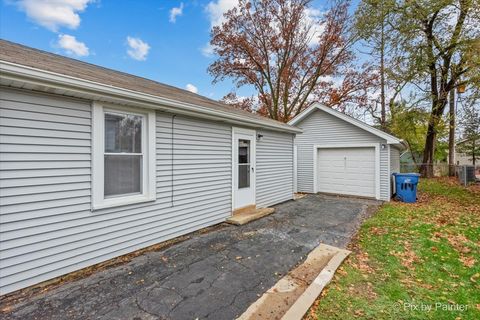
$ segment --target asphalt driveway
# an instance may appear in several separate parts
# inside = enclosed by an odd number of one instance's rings
[[[280,278],[302,261],[308,253],[321,243],[342,247],[347,245],[364,215],[380,203],[375,201],[333,197],[317,194],[278,205],[274,214],[241,227],[227,225],[214,231],[196,235],[187,240],[160,251],[146,253],[125,264],[98,272],[86,278],[63,285],[12,306],[8,314],[0,315],[4,319],[196,319],[233,319],[242,313]]]

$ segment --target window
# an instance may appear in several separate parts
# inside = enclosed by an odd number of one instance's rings
[[[155,114],[152,110],[144,112],[134,109],[108,107],[95,103],[94,108],[93,133],[93,209],[122,205],[138,202],[155,200]]]
[[[238,144],[238,189],[250,187],[250,141],[248,140],[239,139]]]

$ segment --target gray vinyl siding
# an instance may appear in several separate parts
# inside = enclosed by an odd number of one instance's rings
[[[258,208],[266,207],[289,200],[293,198],[293,135],[288,133],[284,133],[269,131],[256,131],[264,136],[257,142],[256,147],[256,204]]]
[[[303,130],[302,134],[297,134],[295,141],[298,150],[297,163],[297,191],[310,193],[314,192],[314,173],[313,169],[314,153],[314,145],[330,145],[335,146],[343,144],[347,145],[362,144],[366,143],[379,145],[387,141],[373,134],[334,116],[319,110],[317,110],[295,125]],[[389,200],[390,185],[388,169],[388,148],[380,149],[380,198],[383,200]]]
[[[7,89],[1,86],[0,139],[0,201],[1,205],[0,270],[1,278],[0,295],[115,257],[225,220],[231,213],[231,126],[223,123],[176,116],[172,135],[172,114],[156,112],[156,157],[157,201],[113,208],[91,211],[91,102]],[[172,141],[173,145],[173,168],[172,163]]]
[[[390,148],[386,147],[384,149],[380,148],[380,199],[385,201],[389,201],[391,196],[390,195],[390,176],[389,169],[390,171],[389,154],[389,149]]]

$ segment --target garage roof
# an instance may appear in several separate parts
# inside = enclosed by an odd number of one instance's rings
[[[295,132],[301,132],[301,130],[284,123],[245,111],[234,107],[185,90],[151,80],[73,59],[43,51],[0,39],[0,70],[2,77],[8,80],[16,80],[21,73],[23,81],[27,81],[27,72],[31,82],[41,80],[44,86],[64,85],[69,79],[68,85],[75,86],[71,89],[86,88],[91,92],[107,94],[118,95],[124,94],[141,101],[145,99],[151,102],[165,105],[169,103],[180,111],[184,108],[193,113],[214,115],[223,119],[258,127],[265,127],[282,131]],[[163,100],[156,100],[151,98],[160,98]],[[17,68],[24,65],[23,69]],[[29,73],[27,68],[32,69]],[[132,93],[136,93],[135,97]]]
[[[325,112],[342,120],[371,133],[386,140],[388,144],[393,144],[398,146],[403,149],[405,147],[402,140],[394,136],[382,131],[354,118],[324,105],[317,103],[315,103],[306,109],[294,118],[287,123],[291,125],[295,125],[307,117],[315,111],[320,110]]]

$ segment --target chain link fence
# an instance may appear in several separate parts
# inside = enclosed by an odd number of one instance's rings
[[[459,183],[466,184],[480,181],[480,165],[472,166],[474,165],[455,165],[454,167],[455,176],[459,179]],[[445,177],[449,176],[449,165],[446,163],[440,163],[436,164],[433,164],[433,172],[435,177]],[[415,173],[419,173],[421,164],[401,163],[400,168],[400,173],[409,173],[413,172]]]

